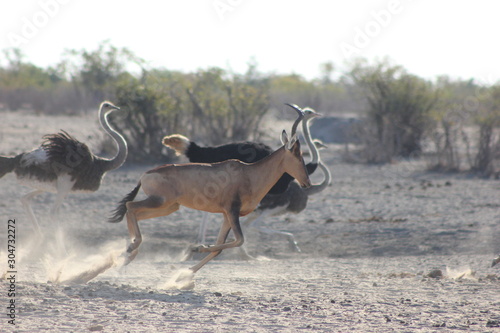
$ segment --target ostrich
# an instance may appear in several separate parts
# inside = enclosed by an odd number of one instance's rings
[[[142,239],[138,221],[161,216],[166,216],[178,210],[181,205],[190,208],[215,213],[223,213],[224,219],[216,243],[211,246],[201,245],[192,250],[203,253],[208,253],[206,257],[189,269],[195,273],[224,249],[242,246],[244,239],[238,217],[247,215],[255,209],[260,201],[269,191],[279,178],[286,172],[296,178],[302,186],[307,187],[311,185],[302,156],[299,142],[294,131],[289,139],[284,130],[281,137],[283,145],[270,155],[254,163],[246,163],[233,159],[211,164],[205,163],[171,164],[158,167],[143,174],[137,186],[121,200],[109,222],[120,222],[126,214],[128,231],[131,238],[131,242],[127,249],[126,264],[130,263],[137,255]],[[147,196],[144,200],[134,201],[141,187]],[[227,236],[232,229],[236,239],[226,243]],[[301,120],[302,114],[296,122]]]
[[[331,178],[331,174],[327,166],[320,160],[318,165],[324,175],[324,180],[319,184],[314,184],[310,187],[305,189],[301,188],[299,184],[295,182],[291,182],[285,192],[280,194],[273,194],[269,193],[262,199],[257,208],[251,213],[243,224],[245,226],[251,226],[256,227],[262,232],[270,234],[280,234],[287,237],[292,248],[298,252],[302,252],[296,241],[293,234],[288,232],[280,231],[257,225],[269,216],[278,216],[287,213],[292,213],[297,214],[303,211],[307,205],[309,196],[321,192],[330,184]],[[312,151],[318,154],[316,146]],[[320,143],[314,143],[320,147],[324,146]]]
[[[184,155],[188,158],[191,163],[211,163],[224,161],[230,159],[237,159],[247,163],[253,163],[267,156],[274,151],[266,144],[251,142],[231,143],[213,147],[201,147],[181,134],[174,134],[163,138],[162,143],[175,151],[177,156]],[[303,110],[294,104],[286,104],[294,109],[299,115],[303,114],[303,119],[302,123],[304,135],[311,151],[309,126],[309,122],[320,114],[309,108]],[[293,179],[289,174],[285,173],[268,192],[271,194],[277,194],[284,193]],[[204,213],[197,239],[198,243],[205,243],[206,232],[208,219],[208,213]],[[312,157],[312,161],[305,165],[309,176],[315,171],[318,165],[318,155],[313,153]],[[292,127],[292,131],[294,134],[299,124],[296,120]]]
[[[272,148],[265,144],[246,141],[246,142],[231,143],[213,147],[202,147],[181,134],[173,134],[175,135],[165,136],[162,141],[163,145],[173,149],[177,156],[185,155],[191,163],[215,163],[224,161],[230,159],[238,159],[243,162],[248,163],[253,163],[269,155],[273,152]]]
[[[103,177],[106,172],[120,167],[124,162],[127,156],[127,145],[125,139],[109,125],[107,118],[109,113],[120,108],[105,100],[100,106],[98,115],[101,126],[113,139],[117,145],[118,151],[116,155],[110,159],[94,156],[86,144],[82,143],[64,131],[54,134],[45,135],[40,147],[29,152],[20,154],[14,157],[0,156],[0,178],[7,173],[14,172],[20,184],[33,188],[34,190],[21,198],[22,203],[34,225],[35,229],[41,234],[41,230],[31,207],[31,202],[34,197],[44,192],[57,193],[54,205],[51,210],[51,214],[56,214],[65,198],[69,192],[93,192],[99,189]]]

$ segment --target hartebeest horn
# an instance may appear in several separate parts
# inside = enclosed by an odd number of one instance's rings
[[[296,134],[296,130],[300,122],[304,117],[304,113],[301,108],[294,104],[284,103],[287,105],[291,107],[298,112],[298,117],[294,123],[292,127],[291,137],[292,137]]]

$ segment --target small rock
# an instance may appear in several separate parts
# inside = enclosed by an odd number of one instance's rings
[[[96,325],[89,327],[89,331],[101,331],[105,328],[101,325]]]
[[[435,269],[428,273],[427,276],[428,277],[438,279],[443,278],[443,274],[441,270],[439,269]]]
[[[223,294],[219,292],[215,292],[214,295],[217,297],[221,297],[222,295]]]
[[[500,321],[496,320],[488,320],[487,324],[486,322],[486,327],[500,327]]]
[[[499,263],[500,263],[500,256],[497,257],[497,258],[492,261],[492,263],[491,267],[493,267]]]
[[[287,306],[283,308],[283,311],[291,311],[291,307],[290,307]]]

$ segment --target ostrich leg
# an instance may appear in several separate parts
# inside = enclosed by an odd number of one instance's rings
[[[35,190],[25,195],[20,199],[22,204],[28,215],[28,216],[32,222],[35,230],[39,235],[42,235],[41,229],[39,225],[38,221],[32,209],[31,204],[33,198],[38,195],[45,192],[42,190]]]

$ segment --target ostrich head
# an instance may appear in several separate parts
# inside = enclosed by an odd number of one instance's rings
[[[310,119],[321,116],[321,114],[308,107],[304,108],[302,110],[304,114],[304,121],[306,121]]]
[[[173,134],[175,135],[165,136],[162,141],[163,145],[164,145],[174,150],[175,150],[177,156],[179,156],[185,154],[190,144],[190,142],[188,138],[182,135],[178,134]]]
[[[107,113],[114,110],[119,110],[120,108],[116,106],[112,103],[108,101],[103,101],[105,102],[101,103],[101,108],[102,112]]]
[[[316,148],[319,149],[325,149],[329,147],[325,145],[322,141],[318,139],[314,139],[313,142]]]

